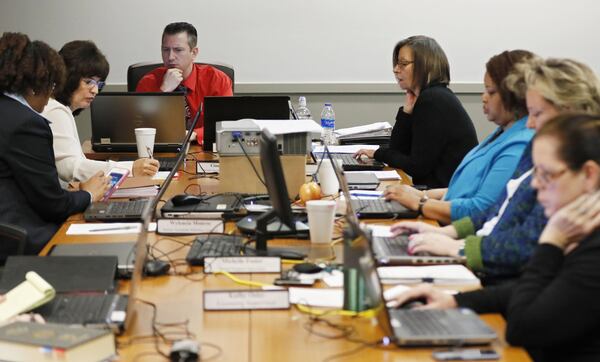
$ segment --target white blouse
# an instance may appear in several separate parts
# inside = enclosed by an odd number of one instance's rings
[[[54,99],[51,98],[41,114],[50,121],[50,125],[53,135],[53,145],[55,156],[55,162],[61,184],[64,188],[71,181],[85,181],[98,172],[103,171],[106,175],[113,167],[126,168],[131,172],[133,165],[133,161],[121,161],[123,162],[89,160],[86,157],[81,146],[76,125],[75,120],[69,107],[67,107]]]

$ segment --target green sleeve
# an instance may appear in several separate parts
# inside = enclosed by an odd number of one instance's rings
[[[465,244],[464,253],[467,260],[467,267],[474,271],[482,271],[484,267],[483,264],[481,250],[482,237],[472,235],[465,238]]]
[[[474,225],[470,217],[464,217],[452,223],[456,230],[458,235],[458,239],[462,239],[470,235],[474,235],[475,234]]]

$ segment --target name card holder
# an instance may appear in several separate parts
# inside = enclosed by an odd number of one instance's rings
[[[224,224],[222,219],[202,219],[180,218],[175,219],[167,218],[161,218],[157,220],[157,233],[170,235],[181,234],[215,233],[222,233],[224,230]]]
[[[215,310],[228,310],[232,311],[239,310],[259,310],[286,309],[290,309],[289,294],[287,289],[279,290],[208,290],[203,292],[203,309],[208,311]]]
[[[204,273],[213,273],[218,271],[222,271],[232,273],[281,273],[281,260],[279,257],[249,256],[235,256],[231,257],[204,257]]]

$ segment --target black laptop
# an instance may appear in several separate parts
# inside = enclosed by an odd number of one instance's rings
[[[230,215],[237,213],[244,205],[244,200],[243,195],[236,193],[222,193],[220,194],[208,195],[199,197],[196,203],[185,205],[174,205],[171,198],[161,209],[161,213],[164,218],[201,218],[210,216],[221,217],[223,214]]]
[[[185,101],[183,93],[146,93],[124,92],[101,92],[91,105],[92,149],[98,152],[137,152],[135,133],[135,128],[156,128],[154,152],[178,152],[181,147],[181,141],[186,134],[185,113]]]
[[[264,120],[281,120],[290,118],[290,100],[289,96],[238,96],[224,97],[210,96],[204,98],[204,138],[203,149],[206,151],[213,151],[213,145],[216,141],[216,123],[223,121],[235,121],[241,119],[248,118]]]
[[[133,269],[135,254],[134,252],[135,242],[131,241],[129,242],[114,242],[92,243],[73,243],[57,244],[53,246],[50,252],[50,256],[86,256],[90,255],[111,256],[116,256],[118,261],[117,268],[119,277],[124,278],[129,277]]]

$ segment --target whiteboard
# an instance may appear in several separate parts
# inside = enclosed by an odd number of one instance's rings
[[[199,33],[200,61],[219,61],[234,65],[237,83],[259,84],[330,83],[393,83],[391,52],[396,42],[405,37],[416,34],[424,34],[435,38],[445,50],[450,62],[452,83],[481,83],[486,60],[503,50],[519,48],[531,50],[543,56],[572,57],[590,65],[597,73],[600,69],[600,21],[600,2],[589,0],[558,1],[506,0],[203,0],[110,0],[94,1],[72,0],[41,1],[37,0],[0,1],[0,30],[5,31],[21,31],[36,39],[43,40],[58,49],[67,41],[78,39],[92,39],[106,55],[112,67],[107,82],[114,84],[126,84],[126,66],[139,61],[160,61],[160,41],[162,30],[168,22],[187,21],[195,25]]]

